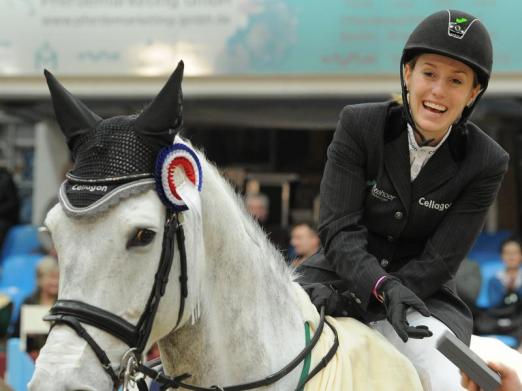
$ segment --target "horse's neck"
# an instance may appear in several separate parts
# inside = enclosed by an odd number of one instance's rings
[[[177,373],[190,372],[193,376],[191,382],[226,385],[261,379],[283,368],[304,347],[304,329],[302,317],[292,294],[294,288],[287,273],[274,257],[274,251],[246,218],[233,199],[215,200],[207,200],[203,217],[207,265],[203,287],[203,313],[196,325],[187,325],[163,340],[161,344],[167,371]],[[296,386],[299,368],[277,384],[274,389],[291,389]],[[224,211],[222,217],[216,210]],[[215,201],[222,205],[211,204]]]

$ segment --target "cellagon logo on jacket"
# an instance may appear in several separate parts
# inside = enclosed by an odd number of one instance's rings
[[[424,197],[420,197],[418,201],[419,205],[442,212],[450,208],[452,204],[453,203],[442,203],[444,202],[439,203],[433,200],[429,200]]]

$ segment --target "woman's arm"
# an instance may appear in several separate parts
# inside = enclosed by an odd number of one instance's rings
[[[367,189],[366,166],[368,159],[367,147],[371,141],[365,117],[360,116],[360,112],[347,106],[342,112],[331,144],[328,149],[327,160],[321,184],[321,202],[319,232],[327,259],[340,277],[347,281],[351,291],[355,293],[355,299],[365,310],[371,297],[372,287],[380,277],[386,274],[375,257],[367,252],[367,229],[359,223],[362,217]],[[376,138],[375,142],[383,142]]]

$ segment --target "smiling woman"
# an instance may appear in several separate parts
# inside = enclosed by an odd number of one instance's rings
[[[316,305],[326,304],[333,313],[348,314],[369,323],[414,362],[426,390],[459,390],[459,372],[435,347],[440,336],[448,329],[468,344],[472,328],[471,312],[455,293],[455,273],[480,231],[489,207],[494,200],[507,167],[508,154],[468,119],[488,84],[492,66],[492,46],[487,30],[478,18],[461,11],[445,10],[429,16],[418,25],[406,42],[401,59],[402,104],[391,102],[346,106],[341,113],[337,128],[328,151],[328,158],[321,184],[321,205],[319,231],[324,251],[301,264],[304,283],[315,283],[306,288]],[[350,301],[338,299],[340,293]]]
[[[416,57],[405,65],[405,83],[409,93],[409,104],[416,128],[424,138],[433,140],[430,144],[438,144],[450,128],[461,116],[464,108],[472,104],[480,91],[481,86],[475,82],[475,73],[469,66],[457,60],[442,55],[427,53]]]

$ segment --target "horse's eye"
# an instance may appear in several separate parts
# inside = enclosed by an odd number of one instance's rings
[[[126,244],[127,249],[133,247],[145,246],[151,243],[153,240],[156,234],[154,231],[148,229],[142,228],[136,230],[133,236],[128,240],[127,245]]]

